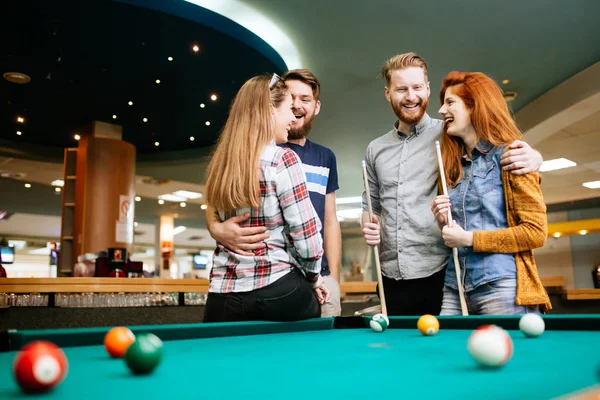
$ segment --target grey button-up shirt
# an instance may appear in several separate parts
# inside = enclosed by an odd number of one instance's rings
[[[381,241],[379,249],[382,274],[393,279],[411,279],[428,277],[446,267],[451,250],[444,245],[439,227],[430,208],[433,200],[438,193],[437,182],[439,175],[435,140],[441,140],[442,130],[442,121],[425,114],[421,121],[416,125],[409,136],[397,130],[398,120],[394,125],[394,129],[369,143],[366,153],[366,165],[373,213],[380,217]],[[367,211],[366,192],[363,192],[362,208]]]

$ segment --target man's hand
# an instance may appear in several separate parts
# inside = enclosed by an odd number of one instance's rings
[[[510,150],[504,153],[501,157],[501,164],[505,171],[509,171],[516,175],[522,175],[538,171],[542,164],[543,159],[540,153],[530,147],[528,143],[518,140],[509,145]]]
[[[255,255],[251,252],[247,250],[256,250],[266,247],[266,243],[261,242],[270,236],[265,227],[240,227],[240,223],[247,220],[250,216],[248,212],[247,214],[232,217],[222,222],[213,221],[209,228],[212,237],[220,244],[232,251],[238,254],[248,256]]]
[[[449,196],[445,195],[439,195],[432,201],[431,209],[437,221],[440,228],[447,224],[448,218],[448,211],[451,205],[450,203]]]
[[[380,244],[380,233],[379,218],[377,215],[373,215],[373,222],[364,222],[362,231],[367,244],[373,246]]]

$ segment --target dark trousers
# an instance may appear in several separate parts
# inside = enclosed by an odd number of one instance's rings
[[[420,316],[425,314],[438,315],[440,314],[442,304],[445,269],[425,278],[406,280],[396,280],[383,276],[382,278],[388,315],[401,316]],[[379,297],[379,287],[377,292]]]
[[[311,285],[299,270],[293,269],[290,273],[266,287],[249,292],[239,293],[208,293],[204,317],[204,322],[223,322],[256,320],[271,321],[294,321],[320,317],[321,312],[319,304],[315,296]]]

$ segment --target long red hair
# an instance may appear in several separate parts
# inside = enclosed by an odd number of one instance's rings
[[[477,135],[478,140],[482,139],[496,146],[508,145],[516,140],[521,139],[522,135],[512,117],[501,90],[493,80],[481,72],[461,72],[453,71],[448,74],[443,81],[440,93],[440,102],[443,106],[446,91],[449,87],[453,87],[453,92],[462,99],[466,107],[471,113],[471,122]],[[461,138],[448,135],[444,126],[444,132],[440,146],[446,180],[449,186],[454,186],[459,183],[462,177],[462,166],[461,159],[465,149],[465,145]]]

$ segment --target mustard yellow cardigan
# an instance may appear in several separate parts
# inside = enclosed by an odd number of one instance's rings
[[[516,304],[530,307],[540,306],[540,310],[544,313],[552,308],[551,302],[538,274],[533,252],[534,248],[542,247],[545,243],[547,238],[547,222],[546,207],[540,185],[540,178],[538,172],[521,175],[515,175],[507,171],[502,171],[502,179],[505,197],[508,228],[492,231],[473,231],[473,250],[477,252],[514,253],[516,262],[517,282]]]

